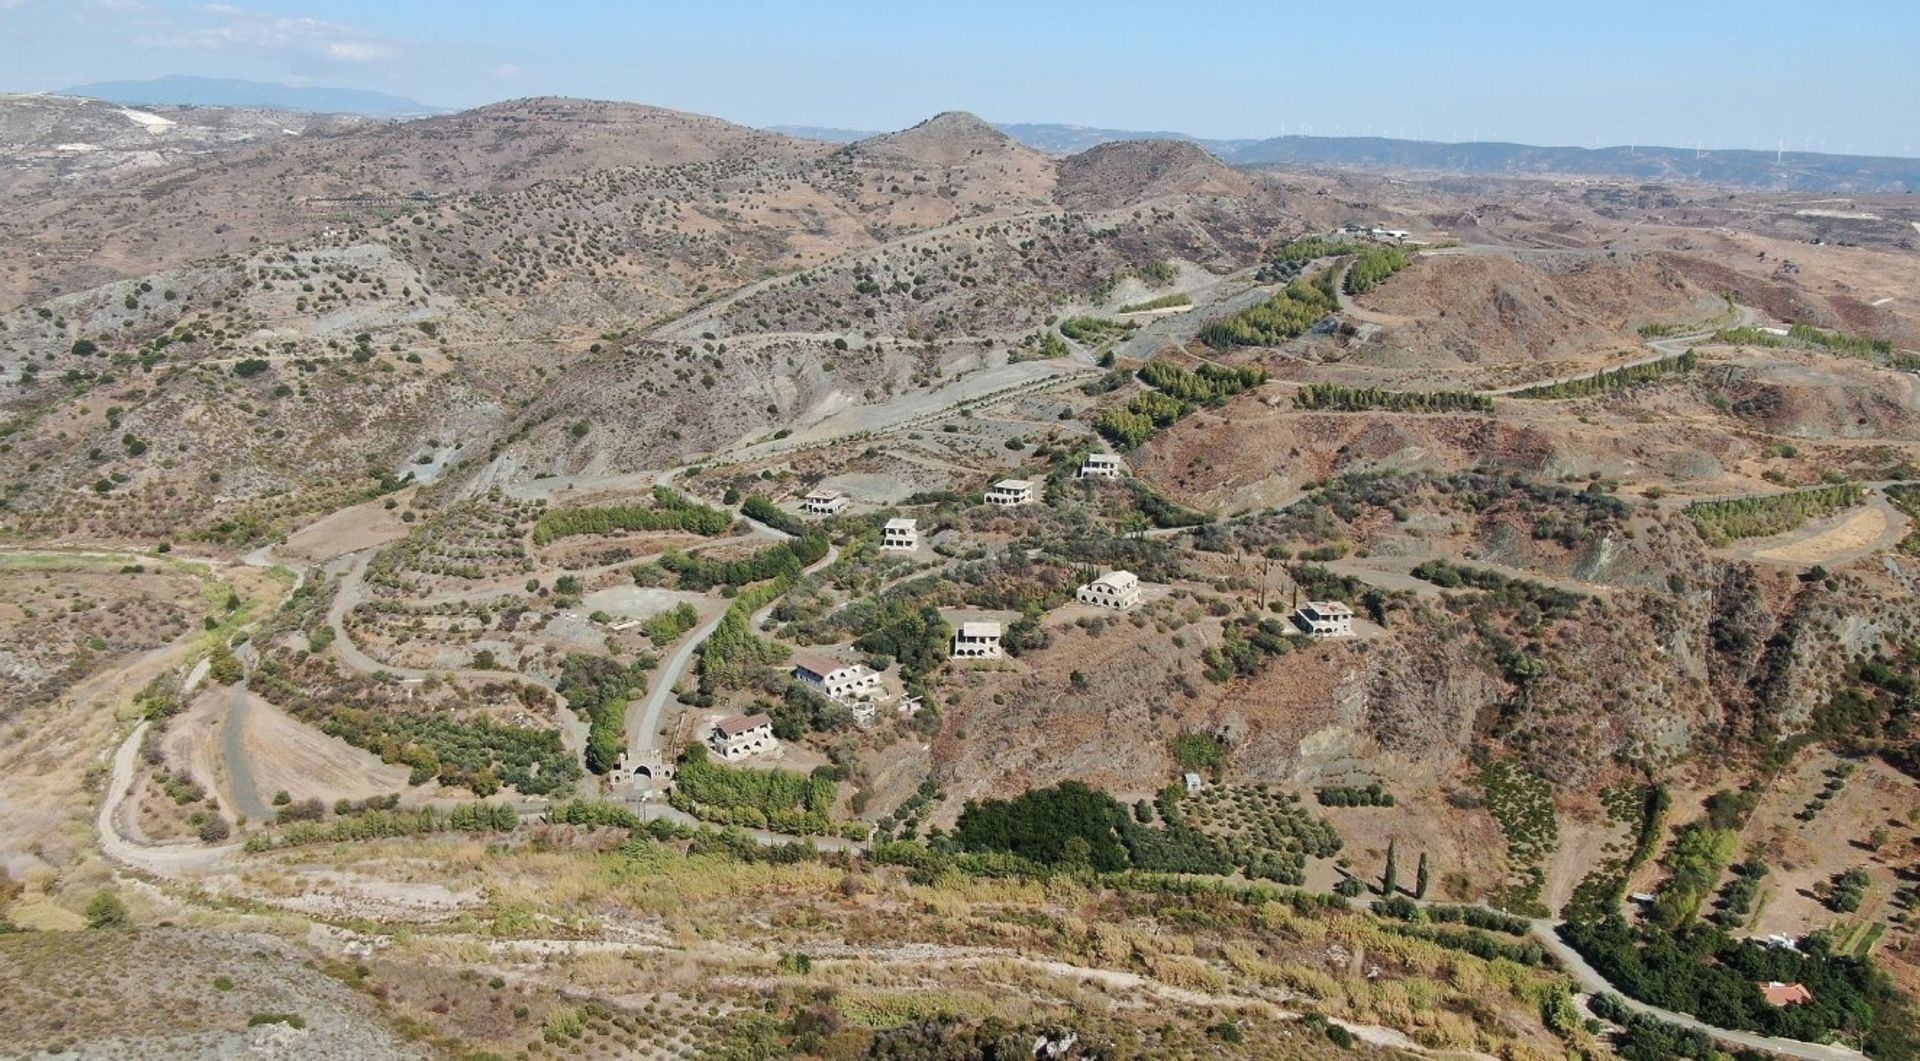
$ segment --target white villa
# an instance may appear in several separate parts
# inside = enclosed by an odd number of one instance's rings
[[[805,495],[800,504],[801,511],[810,515],[831,516],[846,511],[850,504],[850,499],[838,491],[824,488],[815,490]]]
[[[1312,634],[1321,637],[1340,637],[1353,635],[1354,614],[1348,605],[1335,601],[1308,601],[1293,613],[1295,623]]]
[[[820,691],[832,700],[847,703],[869,698],[882,688],[882,675],[863,664],[843,662],[823,657],[807,657],[797,660],[792,672],[796,679]]]
[[[1016,479],[1006,479],[998,482],[988,489],[984,499],[989,504],[1005,507],[1013,507],[1032,503],[1035,495],[1034,484],[1030,480]]]
[[[991,621],[970,621],[961,623],[952,638],[950,656],[955,659],[1001,658],[1002,653],[1001,643],[1002,628],[1000,623]]]
[[[709,737],[709,746],[721,759],[731,762],[775,749],[779,744],[772,731],[772,719],[766,714],[761,713],[748,716],[731,716],[716,723]]]
[[[1118,570],[1104,574],[1076,591],[1076,598],[1083,603],[1121,610],[1126,610],[1138,604],[1141,599],[1138,577],[1130,571]]]
[[[1103,478],[1118,478],[1126,474],[1119,455],[1109,453],[1088,454],[1078,472],[1080,478],[1098,477]]]
[[[914,551],[918,546],[917,520],[910,518],[895,518],[887,521],[883,526],[880,547],[884,550]]]

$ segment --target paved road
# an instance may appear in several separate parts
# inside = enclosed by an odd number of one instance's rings
[[[261,797],[258,785],[253,773],[251,760],[244,747],[244,732],[248,715],[251,710],[251,699],[244,680],[232,687],[229,711],[222,728],[222,750],[229,773],[235,809],[252,821],[269,821],[275,813]]]
[[[625,722],[628,733],[630,761],[638,762],[650,756],[656,749],[660,718],[680,681],[691,664],[699,648],[725,618],[726,612],[716,617],[695,630],[658,669],[647,696],[641,700],[629,702]],[[840,555],[839,546],[830,546],[826,555],[803,572],[812,573],[832,564]],[[775,600],[753,615],[749,624],[755,629],[765,622],[779,601]]]

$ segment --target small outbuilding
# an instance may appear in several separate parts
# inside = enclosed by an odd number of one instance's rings
[[[1814,995],[1802,982],[1786,983],[1775,981],[1769,981],[1762,985],[1763,996],[1768,1004],[1777,1007],[1783,1007],[1814,1002]]]

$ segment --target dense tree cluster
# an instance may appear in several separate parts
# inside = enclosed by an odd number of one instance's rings
[[[803,537],[811,531],[805,522],[781,509],[764,495],[755,494],[747,497],[741,505],[742,514],[765,525],[798,537]]]
[[[1603,371],[1574,379],[1537,385],[1513,392],[1513,397],[1527,399],[1566,399],[1586,397],[1654,380],[1669,375],[1691,372],[1697,366],[1697,355],[1688,351],[1676,356]]]
[[[571,653],[563,660],[557,692],[566,699],[572,711],[589,721],[589,733],[585,754],[586,767],[593,773],[603,774],[613,769],[624,746],[624,715],[629,698],[645,691],[648,672],[656,662],[649,656],[625,666],[605,656]]]
[[[1736,540],[1785,533],[1811,520],[1863,503],[1866,492],[1856,484],[1842,483],[1782,493],[1725,500],[1693,502],[1685,511],[1710,545],[1723,545]]]
[[[1379,409],[1395,412],[1429,413],[1471,411],[1490,411],[1494,405],[1488,396],[1470,391],[1393,391],[1372,387],[1353,387],[1332,383],[1304,384],[1295,394],[1295,406],[1309,410],[1356,411]]]
[[[1650,927],[1637,929],[1612,916],[1597,922],[1563,924],[1559,934],[1622,992],[1643,1002],[1686,1013],[1714,1025],[1811,1042],[1825,1041],[1840,1032],[1858,1038],[1871,1057],[1911,1057],[1919,1044],[1904,998],[1870,959],[1834,953],[1823,935],[1808,936],[1798,951],[1753,940],[1734,939],[1710,925],[1695,922],[1676,934]],[[1807,1003],[1777,1007],[1765,1002],[1761,986],[1771,981],[1804,984],[1813,996]]]
[[[1269,377],[1266,370],[1253,366],[1231,367],[1202,361],[1192,372],[1166,361],[1150,360],[1138,370],[1137,375],[1141,381],[1161,392],[1185,402],[1202,405],[1218,405],[1234,395],[1265,383]]]
[[[837,797],[838,783],[822,769],[808,776],[781,770],[752,770],[732,767],[713,761],[702,744],[690,744],[679,761],[671,802],[674,807],[717,824],[769,829],[799,835],[817,835],[840,831],[829,815]]]
[[[1202,329],[1198,338],[1217,349],[1236,346],[1274,346],[1304,334],[1338,308],[1331,271],[1324,271],[1297,279],[1266,301],[1239,311]]]
[[[731,525],[733,519],[726,513],[698,503],[662,485],[656,488],[653,505],[615,505],[550,509],[542,513],[535,522],[533,538],[536,545],[544,545],[563,537],[584,534],[605,534],[624,531],[679,530],[710,537],[724,533]]]
[[[657,564],[677,577],[679,587],[686,590],[703,591],[718,585],[737,586],[779,578],[790,578],[826,556],[830,545],[824,537],[810,536],[769,546],[744,557],[733,559],[723,559],[671,550],[662,555]]]
[[[1367,247],[1356,256],[1347,271],[1344,283],[1345,291],[1351,295],[1358,295],[1371,290],[1410,263],[1411,259],[1404,250],[1395,246],[1378,245]]]
[[[789,650],[783,643],[761,637],[752,629],[751,616],[783,594],[791,587],[791,579],[781,578],[742,591],[732,602],[715,629],[700,646],[699,680],[701,692],[708,695],[718,690],[743,686],[754,670],[786,660]]]
[[[691,603],[683,601],[674,607],[650,617],[641,624],[641,630],[657,647],[670,644],[698,624],[699,618],[698,612]]]
[[[872,624],[853,644],[861,651],[894,659],[900,664],[902,677],[909,682],[919,682],[944,663],[947,657],[952,630],[937,608],[931,604],[916,605],[912,598],[896,597],[882,604],[874,614]]]

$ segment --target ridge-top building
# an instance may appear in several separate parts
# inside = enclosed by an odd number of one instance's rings
[[[1119,570],[1106,573],[1078,589],[1075,595],[1080,602],[1119,610],[1127,610],[1139,604],[1141,597],[1138,577],[1130,571]]]
[[[829,516],[839,514],[847,510],[851,503],[849,497],[836,490],[821,488],[809,492],[801,501],[800,508],[802,512],[810,515]]]
[[[716,722],[709,738],[709,746],[722,760],[731,762],[774,749],[779,744],[772,731],[772,720],[768,714],[760,713],[749,716],[733,715]]]
[[[1295,623],[1307,632],[1318,637],[1338,637],[1353,636],[1354,615],[1350,607],[1344,603],[1335,601],[1308,601],[1295,610],[1293,617]]]
[[[998,621],[966,621],[959,624],[952,638],[950,656],[954,659],[996,659],[1002,656],[1002,627]]]
[[[1033,481],[1022,479],[1005,479],[996,483],[987,490],[984,499],[986,503],[1002,507],[1016,507],[1034,502],[1035,489]]]
[[[880,546],[882,550],[899,551],[915,551],[918,547],[917,520],[912,518],[896,518],[889,520],[883,525]]]

